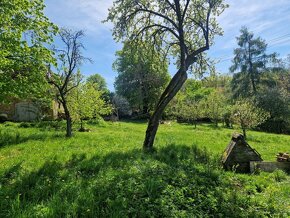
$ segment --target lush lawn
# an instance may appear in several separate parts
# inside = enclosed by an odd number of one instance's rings
[[[221,170],[219,157],[229,142],[234,129],[214,128],[208,125],[198,126],[196,130],[190,125],[182,125],[174,123],[170,125],[161,125],[156,140],[156,152],[149,154],[143,154],[142,145],[146,123],[137,123],[121,122],[119,123],[106,123],[88,126],[93,132],[77,133],[70,139],[65,139],[63,129],[55,130],[55,125],[40,124],[35,127],[10,123],[0,125],[0,217],[155,217],[260,217],[267,216],[290,217],[290,176],[280,171],[272,173],[261,173],[257,175],[239,175]],[[260,153],[264,160],[275,160],[275,153],[290,151],[290,136],[261,133],[250,131],[248,135],[248,143]]]

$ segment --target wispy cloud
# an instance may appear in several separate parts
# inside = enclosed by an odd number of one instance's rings
[[[107,34],[111,28],[111,24],[107,23],[102,23],[102,21],[106,19],[109,7],[111,7],[113,3],[113,0],[72,0],[68,1],[52,0],[45,0],[46,6],[47,6],[46,10],[48,15],[53,21],[59,25],[76,29],[82,29],[86,31],[90,35],[101,35],[105,32]]]
[[[270,39],[272,38],[274,34],[280,35],[290,31],[290,29],[285,29],[285,25],[280,24],[288,21],[289,24],[290,18],[290,4],[289,0],[254,0],[256,1],[248,0],[226,0],[230,7],[220,16],[219,21],[224,30],[224,38],[228,39],[238,35],[241,26],[246,26],[257,35],[263,35],[263,38]]]
[[[274,39],[290,33],[289,23],[290,23],[290,0],[225,0],[231,6],[217,19],[224,31],[224,36],[216,38],[215,43],[208,54],[212,57],[225,59],[232,55],[233,50],[236,46],[236,36],[238,36],[241,26],[246,26],[258,36],[260,36],[268,42],[271,51],[276,51],[284,55],[289,52],[290,42],[287,37],[277,40]],[[110,30],[113,24],[100,22],[106,19],[109,7],[113,6],[113,0],[44,0],[47,6],[46,13],[55,23],[61,26],[70,27],[77,30],[82,29],[86,31],[87,36],[86,40],[89,57],[95,60],[95,65],[88,67],[88,71],[95,72],[112,72],[111,67],[112,63],[115,59],[114,55],[116,50],[120,49],[120,45],[118,45],[113,41]],[[218,66],[221,71],[226,72],[230,63],[229,59]],[[109,74],[105,76],[108,80],[109,86],[115,75]]]
[[[219,64],[219,68],[223,71],[227,70],[228,66],[230,63],[234,48],[237,47],[236,42],[236,37],[240,34],[239,31],[242,26],[246,26],[257,36],[259,36],[268,42],[271,51],[275,50],[282,53],[285,51],[280,49],[281,46],[290,46],[290,35],[287,37],[283,37],[279,39],[279,37],[284,36],[290,32],[290,28],[288,28],[290,20],[290,4],[289,0],[237,0],[226,0],[230,7],[217,19],[224,31],[224,36],[217,38],[215,44],[209,53],[213,57],[218,59],[227,60]]]

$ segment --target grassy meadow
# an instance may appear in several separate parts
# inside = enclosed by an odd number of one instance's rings
[[[161,125],[155,143],[156,152],[150,153],[143,153],[142,146],[146,126],[146,122],[109,122],[93,123],[86,125],[92,131],[82,133],[75,131],[73,138],[68,139],[64,137],[63,123],[25,123],[17,124],[8,122],[0,125],[0,217],[290,217],[290,176],[280,170],[270,174],[262,172],[251,175],[237,174],[233,172],[226,172],[221,169],[220,158],[232,135],[237,130],[213,127],[205,124],[194,127],[190,125],[173,123]],[[290,142],[290,136],[248,131],[248,143],[259,152],[264,160],[274,161],[276,152],[289,152]]]

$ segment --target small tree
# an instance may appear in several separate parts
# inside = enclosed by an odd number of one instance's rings
[[[224,110],[225,106],[225,97],[222,92],[221,90],[214,90],[206,97],[202,103],[204,106],[204,110],[206,114],[214,123],[217,128],[218,126],[218,122],[223,119]]]
[[[195,99],[191,100],[189,100],[181,103],[179,112],[180,116],[184,117],[185,118],[189,121],[194,123],[195,129],[197,126],[197,121],[202,115],[201,105],[199,100]]]
[[[70,111],[67,102],[67,97],[70,91],[71,91],[79,85],[81,78],[79,73],[78,68],[84,61],[89,60],[82,55],[82,51],[84,47],[81,41],[84,35],[83,31],[78,31],[74,32],[71,30],[66,29],[62,29],[59,35],[64,48],[54,50],[58,53],[57,59],[58,59],[57,73],[48,72],[47,78],[49,83],[55,86],[57,91],[57,96],[58,100],[62,105],[64,109],[67,126],[66,131],[66,136],[71,138],[72,134],[72,121]]]
[[[130,104],[126,98],[122,96],[120,96],[113,92],[111,100],[113,105],[114,114],[116,115],[118,120],[119,120],[121,116],[127,117],[132,115],[132,108],[131,110]]]
[[[264,122],[269,117],[269,113],[268,113],[262,109],[256,106],[249,100],[240,100],[242,101],[237,101],[233,107],[232,120],[233,118],[234,123],[238,124],[242,130],[245,138],[246,140],[246,129],[253,128]]]
[[[90,119],[104,115],[109,114],[111,111],[111,106],[107,104],[103,98],[102,97],[102,91],[96,90],[93,84],[89,83],[85,84],[81,84],[69,94],[68,99],[68,107],[71,113],[71,116],[74,121],[80,121],[81,125],[80,127],[80,131],[84,131],[83,120],[86,119]]]
[[[185,119],[188,121],[193,122],[196,128],[198,118],[202,118],[203,112],[204,111],[202,106],[201,103],[203,99],[207,97],[211,90],[202,86],[202,83],[193,79],[188,79],[183,86],[180,91],[175,98],[174,102],[172,102],[172,108],[174,113],[178,118]]]

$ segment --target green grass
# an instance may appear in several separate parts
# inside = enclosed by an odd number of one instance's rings
[[[183,125],[175,123],[171,125],[161,125],[155,143],[156,151],[151,154],[143,153],[142,148],[146,123],[138,122],[120,122],[88,126],[93,132],[76,133],[72,139],[65,139],[62,125],[35,124],[31,125],[11,123],[0,125],[0,217],[262,217],[266,216],[279,217],[290,217],[290,176],[281,171],[277,171],[273,173],[262,173],[255,175],[244,175],[222,171],[220,164],[220,156],[230,140],[234,130],[221,128],[214,128],[209,125],[198,126],[196,130],[190,125]],[[290,136],[248,131],[248,143],[260,153],[264,160],[274,161],[276,152],[289,152]]]

